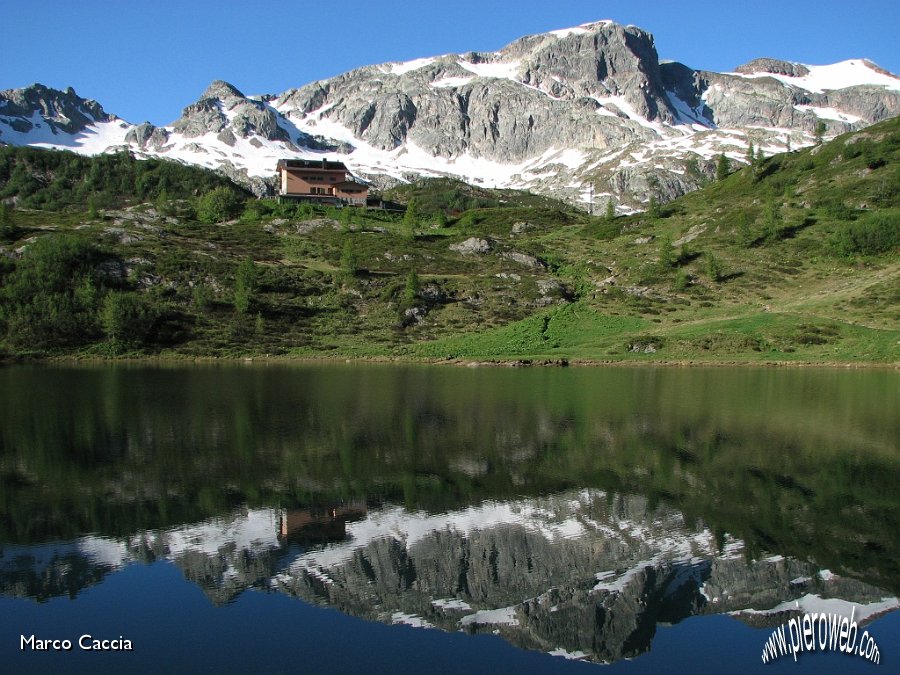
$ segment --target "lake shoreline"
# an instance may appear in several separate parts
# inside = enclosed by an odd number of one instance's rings
[[[865,369],[900,370],[900,362],[865,361],[861,362],[831,361],[752,360],[730,359],[717,360],[683,359],[666,360],[555,358],[507,358],[487,359],[465,358],[422,358],[403,356],[304,355],[210,356],[166,355],[151,355],[111,357],[73,355],[36,357],[30,356],[8,356],[0,358],[0,367],[19,364],[150,364],[155,363],[172,365],[190,363],[243,363],[248,364],[341,363],[416,365],[439,365],[469,368],[605,368],[609,367],[712,368],[774,368]]]

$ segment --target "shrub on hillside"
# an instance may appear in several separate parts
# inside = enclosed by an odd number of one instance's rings
[[[831,245],[834,251],[842,255],[875,255],[895,250],[900,248],[900,210],[892,210],[869,213],[854,222],[846,223],[841,229],[836,232],[831,241]]]
[[[101,290],[95,274],[95,268],[100,259],[97,252],[86,240],[70,235],[48,235],[35,241],[28,246],[13,270],[6,275],[0,293],[0,325],[5,326],[6,338],[13,345],[30,348],[54,347],[88,342],[97,331],[97,311]]]
[[[196,210],[197,219],[201,222],[211,224],[226,221],[238,215],[242,207],[242,200],[235,192],[225,187],[218,187],[211,190],[198,199]]]
[[[246,223],[257,223],[263,218],[271,214],[273,210],[273,206],[271,201],[256,199],[246,201],[243,212],[241,215],[241,220]]]
[[[155,319],[154,312],[142,297],[132,292],[122,292],[114,291],[109,293],[104,297],[100,311],[100,322],[104,333],[108,341],[115,351],[119,351],[125,348],[138,346],[147,341],[147,335]]]

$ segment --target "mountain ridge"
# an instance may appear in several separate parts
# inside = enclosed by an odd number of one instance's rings
[[[659,61],[653,35],[637,27],[602,21],[520,38],[496,52],[470,52],[365,66],[274,95],[248,96],[224,80],[215,80],[171,125],[131,124],[105,112],[99,104],[39,85],[0,93],[0,143],[68,148],[89,155],[126,148],[140,157],[158,156],[217,169],[262,195],[271,189],[274,166],[279,158],[329,156],[344,161],[354,174],[382,188],[423,176],[452,176],[480,186],[525,189],[570,201],[585,209],[601,210],[609,200],[621,214],[645,209],[651,198],[663,203],[698,187],[715,172],[715,157],[724,153],[736,164],[744,161],[750,144],[768,154],[813,144],[821,123],[827,136],[854,130],[900,113],[900,79],[862,58],[825,66],[810,66],[772,58],[755,59],[726,74],[697,70],[675,61]]]

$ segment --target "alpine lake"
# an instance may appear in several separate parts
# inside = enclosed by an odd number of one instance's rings
[[[900,372],[893,370],[738,368],[464,368],[386,364],[14,365],[0,368],[0,661],[9,673],[492,673],[897,672],[900,654]],[[780,625],[811,611],[851,616],[878,645],[880,665],[839,651],[815,650],[763,663],[765,642]]]

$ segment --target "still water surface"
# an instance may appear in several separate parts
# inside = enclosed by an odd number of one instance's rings
[[[0,370],[0,659],[16,672],[599,672],[774,672],[868,672],[879,667],[840,653],[805,654],[763,666],[760,656],[767,636],[799,610],[851,613],[876,640],[888,671],[900,661],[900,507],[900,376],[888,371],[721,369],[462,369],[400,366],[228,366],[220,367],[11,367]],[[76,643],[81,635],[130,641],[133,651],[82,651]],[[73,641],[73,651],[47,653],[21,648],[21,636]]]

